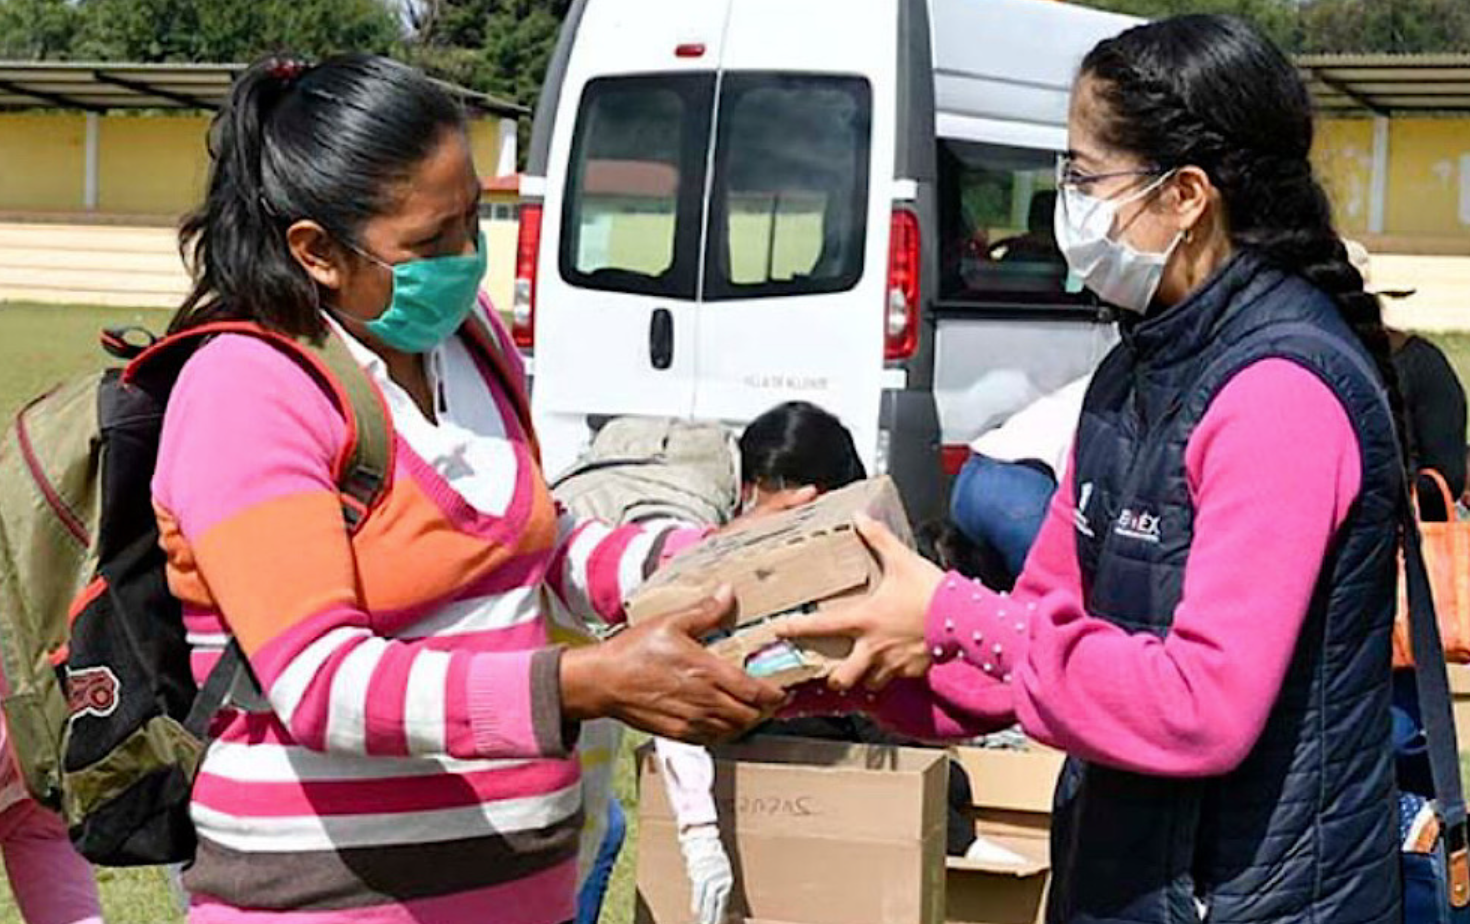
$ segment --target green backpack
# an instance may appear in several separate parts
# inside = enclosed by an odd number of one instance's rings
[[[194,684],[179,602],[168,592],[150,488],[167,399],[184,363],[208,338],[226,332],[263,338],[303,365],[333,398],[348,424],[349,442],[336,471],[346,527],[352,531],[384,495],[391,475],[393,430],[382,396],[334,333],[318,344],[299,341],[245,322],[225,322],[189,330],[142,347],[128,340],[135,328],[104,332],[103,346],[126,364],[70,381],[23,408],[0,443],[0,697],[13,753],[32,797],[61,813],[80,852],[94,863],[119,866],[180,862],[192,859],[196,841],[188,815],[189,796],[210,720],[231,694],[250,691],[255,684],[238,646],[232,641],[201,690]]]

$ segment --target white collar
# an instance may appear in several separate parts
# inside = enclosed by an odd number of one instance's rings
[[[388,373],[386,364],[382,357],[349,332],[345,326],[328,312],[323,310],[322,315],[328,325],[342,340],[355,361],[375,378],[386,378]]]

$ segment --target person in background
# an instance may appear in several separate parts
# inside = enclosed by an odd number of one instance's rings
[[[602,835],[585,878],[578,890],[576,924],[596,924],[600,919],[603,906],[616,864],[627,837],[626,817],[621,801],[610,792],[611,782],[598,784],[609,789],[605,798],[597,801],[604,804],[605,822],[600,826],[587,825],[589,830],[602,829]],[[606,759],[610,766],[617,757],[616,751],[609,748]],[[588,767],[585,758],[582,765],[584,774],[596,771],[596,767]],[[588,790],[584,787],[584,798],[592,805]],[[621,736],[613,736],[613,743],[621,743]]]
[[[1465,492],[1467,485],[1466,457],[1464,452],[1467,412],[1465,391],[1454,369],[1441,349],[1425,337],[1392,328],[1388,330],[1394,363],[1399,375],[1409,427],[1408,439],[1412,471],[1434,470],[1443,476],[1449,488],[1451,498],[1456,498]],[[1432,521],[1445,521],[1454,513],[1445,509],[1443,497],[1436,485],[1421,477],[1418,481],[1418,499],[1421,518]]]
[[[1467,489],[1466,427],[1467,423],[1466,396],[1461,382],[1443,351],[1429,339],[1390,326],[1387,330],[1408,426],[1407,437],[1411,469],[1415,474],[1431,468],[1446,480],[1452,498],[1459,498]],[[1420,516],[1427,521],[1443,521],[1451,518],[1455,511],[1447,510],[1439,487],[1427,478],[1419,477],[1417,492]],[[1371,289],[1371,257],[1365,246],[1358,241],[1345,241],[1350,260]],[[1413,292],[1379,290],[1380,297],[1405,297]]]
[[[920,555],[946,571],[953,571],[980,581],[988,586],[1005,589],[1013,585],[1015,577],[1002,556],[989,543],[973,541],[948,518],[936,518],[920,524],[914,530],[915,546]]]
[[[1090,375],[1073,381],[1022,409],[1000,426],[981,435],[971,446],[972,453],[957,478],[951,493],[951,518],[960,531],[976,545],[998,551],[1008,574],[1005,580],[985,583],[995,589],[1008,590],[1023,567],[1066,465]]]
[[[11,891],[24,924],[103,924],[99,896],[91,867],[73,848],[61,818],[30,798],[13,755],[4,720],[0,716],[0,847]]]
[[[815,404],[798,401],[781,404],[759,416],[746,427],[739,440],[742,505],[747,509],[775,503],[780,508],[783,497],[813,487],[823,494],[865,479],[867,474],[849,431],[838,418]],[[699,924],[719,924],[724,920],[734,885],[733,868],[721,842],[713,794],[714,764],[707,750],[697,746],[656,738],[655,749],[662,766],[666,791],[679,827],[679,839],[691,888],[691,909]],[[803,717],[772,720],[757,727],[754,733],[892,746],[917,743],[881,729],[872,720],[860,715]],[[971,804],[969,780],[958,763],[951,763],[949,803],[948,848],[951,854],[963,854],[976,838],[968,814]]]
[[[1465,451],[1466,401],[1462,386],[1443,352],[1429,340],[1394,328],[1386,328],[1393,364],[1398,374],[1406,421],[1405,434],[1411,471],[1416,475],[1418,514],[1423,521],[1445,521],[1456,514],[1447,509],[1439,485],[1421,473],[1427,468],[1436,471],[1445,479],[1453,498],[1466,491],[1466,455]],[[1434,797],[1426,739],[1412,667],[1393,672],[1393,736],[1398,786],[1406,799],[1417,795],[1420,802]],[[1364,278],[1365,286],[1372,286],[1371,256],[1365,246],[1354,240],[1344,241],[1349,260]],[[1378,289],[1379,298],[1406,298],[1412,291]]]
[[[1409,467],[1415,479],[1417,513],[1422,522],[1444,522],[1455,518],[1454,500],[1467,492],[1465,439],[1467,419],[1466,395],[1456,372],[1441,349],[1425,337],[1392,327],[1386,328],[1404,406]],[[1397,778],[1403,800],[1417,799],[1418,813],[1432,813],[1433,783],[1429,765],[1428,746],[1412,667],[1393,671],[1393,733]],[[1368,279],[1371,266],[1366,248],[1360,249],[1360,272]],[[1437,481],[1425,474],[1430,470],[1439,473],[1449,490],[1449,504]],[[1410,294],[1382,292],[1379,297],[1392,297]],[[1417,802],[1408,800],[1404,812],[1412,811]],[[1349,243],[1349,255],[1353,257],[1355,248]]]
[[[849,431],[836,416],[811,402],[791,401],[777,406],[765,412],[746,426],[739,439],[740,477],[742,488],[742,507],[750,509],[777,496],[809,486],[823,494],[865,479],[867,474]]]
[[[1053,264],[1060,267],[1065,264],[1056,240],[1053,220],[1058,194],[1053,190],[1042,190],[1033,194],[1028,211],[1027,233],[999,241],[990,248],[990,255],[1002,263],[1027,262]]]

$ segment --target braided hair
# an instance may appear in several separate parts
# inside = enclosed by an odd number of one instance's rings
[[[1135,27],[1097,45],[1085,58],[1080,71],[1101,106],[1097,126],[1101,141],[1164,171],[1191,165],[1204,170],[1221,194],[1232,244],[1254,252],[1279,269],[1301,276],[1332,297],[1340,313],[1373,358],[1389,394],[1399,433],[1404,435],[1403,404],[1377,297],[1364,291],[1362,275],[1350,264],[1344,243],[1334,228],[1330,203],[1311,166],[1313,123],[1309,94],[1289,58],[1245,22],[1230,16],[1200,14],[1179,16]]]

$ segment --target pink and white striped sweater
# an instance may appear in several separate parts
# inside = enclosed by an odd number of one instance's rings
[[[307,924],[554,924],[571,919],[581,799],[573,738],[561,717],[558,650],[548,647],[547,592],[581,616],[616,621],[626,594],[655,564],[673,528],[619,528],[576,523],[555,508],[513,403],[476,354],[455,338],[429,355],[437,418],[430,421],[390,379],[377,356],[353,343],[355,355],[382,389],[397,431],[392,485],[384,501],[349,539],[330,472],[347,433],[342,416],[325,393],[294,361],[263,341],[225,335],[208,344],[185,367],[167,411],[154,491],[172,591],[183,600],[197,677],[205,676],[231,633],[239,639],[269,703],[222,712],[196,783],[192,810],[202,845],[186,881],[195,898],[190,921],[245,924],[263,917]],[[519,389],[521,369],[492,315],[507,369]]]

